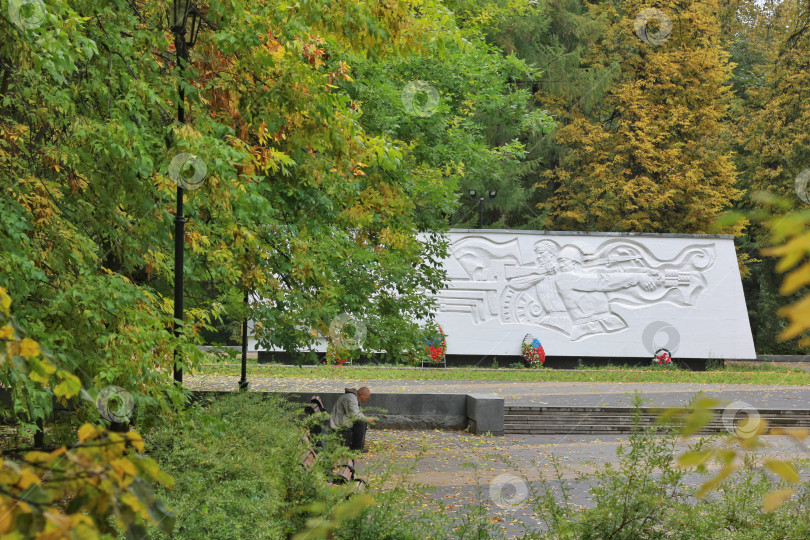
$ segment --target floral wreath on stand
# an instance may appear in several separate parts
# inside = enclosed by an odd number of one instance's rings
[[[524,337],[521,347],[525,367],[535,367],[543,365],[546,359],[546,355],[540,341],[528,334]]]
[[[327,344],[326,354],[323,363],[329,365],[336,365],[341,366],[348,361],[351,362],[351,351],[347,348],[338,346],[331,342]]]
[[[446,343],[446,336],[443,331],[442,327],[439,324],[437,327],[439,336],[437,338],[430,340],[431,339],[426,340],[426,349],[430,356],[432,363],[437,364],[443,362],[445,358],[447,346]]]
[[[655,365],[671,365],[673,361],[672,356],[669,350],[665,348],[659,348],[655,353],[652,362]]]

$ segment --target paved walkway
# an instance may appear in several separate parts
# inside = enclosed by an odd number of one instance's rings
[[[570,501],[574,506],[587,507],[594,505],[589,491],[595,484],[594,479],[583,476],[601,469],[607,462],[616,463],[616,450],[621,445],[627,445],[627,436],[557,435],[509,435],[501,437],[471,435],[461,431],[383,431],[370,429],[367,436],[368,454],[363,455],[358,462],[358,475],[376,484],[384,478],[385,471],[408,470],[401,481],[427,489],[420,495],[446,505],[448,513],[457,517],[471,504],[484,504],[491,521],[496,522],[508,537],[517,537],[544,526],[534,506],[541,502],[530,494],[543,490],[541,479],[545,479],[558,501],[563,485],[570,494]],[[762,438],[767,446],[756,451],[761,460],[764,456],[793,460],[810,458],[809,449],[785,437],[767,436]],[[685,485],[695,489],[709,478],[693,472],[686,477]],[[561,465],[562,485],[557,479],[550,457],[555,455]],[[685,451],[691,440],[677,443],[676,454]],[[710,471],[715,475],[719,470],[718,466],[710,465]],[[803,479],[808,479],[808,471],[802,470]]]
[[[758,409],[810,409],[810,386],[780,386],[676,383],[634,383],[536,382],[481,381],[425,381],[403,380],[284,378],[268,378],[250,377],[249,382],[251,391],[304,392],[342,392],[345,387],[367,386],[375,393],[487,393],[504,397],[506,405],[593,406],[631,406],[634,391],[640,391],[650,407],[686,405],[699,391],[728,403],[739,401]],[[236,390],[239,377],[229,376],[207,375],[185,377],[185,386],[197,390]]]
[[[408,431],[376,430],[371,428],[366,436],[369,452],[358,459],[357,474],[376,484],[395,481],[385,471],[401,469],[400,482],[427,488],[421,496],[446,504],[448,513],[457,515],[473,503],[487,505],[489,519],[500,527],[507,536],[516,537],[543,526],[526,493],[541,489],[541,478],[547,479],[554,494],[559,496],[560,486],[554,479],[554,469],[548,457],[555,455],[563,465],[562,481],[575,505],[590,506],[592,502],[588,491],[594,484],[593,480],[583,476],[615,461],[617,446],[627,443],[627,436],[565,435],[508,435],[501,437],[476,436],[460,431]],[[342,391],[346,387],[367,386],[378,393],[491,393],[503,397],[507,405],[598,406],[630,406],[634,391],[640,391],[650,406],[683,406],[699,391],[728,403],[738,401],[759,409],[810,409],[810,387],[671,383],[589,383],[541,382],[369,380],[250,377],[250,390],[309,393]],[[756,451],[761,454],[792,460],[810,457],[810,447],[800,445],[784,437],[763,437],[768,446]],[[236,390],[238,376],[190,376],[185,379],[185,386],[199,390]],[[691,486],[699,486],[707,478],[692,473],[686,483]],[[688,440],[678,444],[678,452],[686,448]]]

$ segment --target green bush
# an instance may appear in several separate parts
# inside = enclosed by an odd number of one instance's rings
[[[349,457],[349,451],[339,446],[334,438],[327,437],[311,472],[305,471],[300,461],[305,449],[302,439],[307,427],[300,419],[300,409],[276,396],[245,393],[227,396],[193,407],[186,419],[175,426],[158,428],[146,437],[149,451],[165,471],[175,477],[175,490],[162,490],[158,495],[177,516],[174,538],[260,539],[319,538],[325,537],[349,540],[455,538],[447,519],[414,499],[415,489],[405,482],[412,463],[391,465],[368,479],[371,485],[363,496],[348,488],[328,486],[327,476],[332,464]],[[165,538],[156,527],[150,530],[150,538]]]
[[[305,427],[295,407],[277,397],[247,393],[227,396],[205,405],[196,405],[182,423],[154,431],[147,439],[152,455],[176,480],[176,490],[159,492],[159,496],[177,515],[176,538],[259,539],[308,539],[331,538],[347,540],[467,539],[487,540],[504,537],[497,524],[491,521],[485,491],[480,487],[475,502],[453,518],[440,504],[430,502],[407,480],[415,459],[386,465],[381,473],[372,473],[364,466],[359,472],[370,481],[370,488],[362,495],[328,485],[325,478],[331,463],[349,456],[333,439],[327,439],[314,469],[306,473],[301,464]],[[675,445],[680,435],[675,427],[638,428],[618,452],[616,461],[583,478],[591,482],[591,507],[581,509],[570,498],[559,466],[556,486],[545,480],[539,489],[534,485],[526,505],[545,522],[543,528],[527,531],[526,538],[643,540],[648,539],[810,539],[810,484],[795,486],[796,494],[770,514],[762,511],[762,497],[783,485],[763,472],[749,455],[738,471],[702,500],[687,480],[695,480],[697,474],[678,468]],[[691,448],[698,452],[718,442],[713,439],[699,439]],[[149,531],[152,538],[165,537],[155,528]]]
[[[616,464],[608,463],[598,471],[582,476],[593,483],[590,491],[594,506],[574,511],[558,462],[552,458],[557,474],[561,497],[556,497],[550,482],[546,480],[527,502],[545,521],[547,530],[535,532],[535,537],[554,539],[604,539],[627,540],[680,539],[745,540],[797,540],[810,538],[810,483],[806,482],[797,487],[796,494],[771,513],[762,510],[763,496],[788,485],[783,481],[770,479],[750,454],[746,454],[739,469],[704,498],[696,498],[697,489],[689,486],[685,480],[695,474],[678,466],[675,444],[680,439],[678,426],[639,428],[629,437],[628,445],[618,447]],[[699,453],[719,443],[713,436],[699,439],[690,446],[690,452]],[[637,418],[641,404],[638,396],[635,401]],[[712,477],[715,473],[703,470],[702,474]]]
[[[177,426],[161,428],[152,433],[147,441],[153,456],[176,480],[176,488],[159,495],[178,516],[175,538],[216,538],[220,539],[285,538],[303,527],[306,515],[296,509],[314,501],[335,496],[327,492],[322,469],[317,468],[308,474],[303,468],[300,459],[304,449],[302,442],[303,430],[296,423],[296,412],[290,405],[275,397],[252,394],[241,394],[219,398],[206,407],[197,406],[192,409],[188,418]],[[161,537],[155,529],[150,536]]]

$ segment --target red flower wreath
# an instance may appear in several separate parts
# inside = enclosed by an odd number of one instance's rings
[[[430,341],[426,341],[426,349],[428,352],[433,363],[440,363],[444,359],[446,352],[446,337],[441,326],[438,326],[439,338]]]
[[[662,365],[672,365],[672,355],[668,350],[664,348],[660,348],[655,352],[653,360],[652,359],[653,364]]]
[[[327,347],[326,355],[323,363],[328,364],[332,364],[340,366],[347,362],[349,359],[349,353],[348,349],[340,348],[330,343]]]
[[[546,357],[545,352],[539,340],[535,338],[531,342],[525,341],[523,342],[521,347],[524,360],[524,364],[528,367],[534,367],[544,364]]]

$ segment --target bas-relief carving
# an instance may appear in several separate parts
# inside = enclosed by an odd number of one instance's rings
[[[476,236],[461,237],[451,245],[448,272],[450,279],[449,289],[441,290],[437,297],[438,311],[450,313],[468,313],[475,325],[497,318],[501,323],[538,326],[555,330],[575,341],[591,336],[624,330],[628,326],[624,319],[611,310],[614,303],[644,308],[663,302],[685,307],[694,305],[707,283],[703,274],[715,264],[715,244],[709,243],[688,245],[674,258],[667,260],[659,258],[640,242],[623,239],[606,240],[592,253],[586,253],[574,243],[560,244],[551,240],[540,240],[533,244],[533,260],[524,261],[517,238],[502,243]]]

